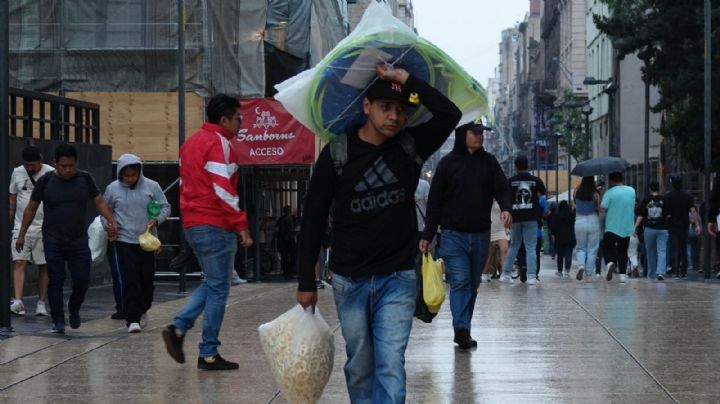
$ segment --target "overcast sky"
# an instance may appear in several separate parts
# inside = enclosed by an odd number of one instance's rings
[[[499,63],[498,46],[501,39],[501,31],[514,26],[523,20],[529,9],[529,0],[412,0],[415,13],[415,23],[419,35],[435,44],[456,61],[482,85],[486,87],[489,79],[494,76],[494,69]]]

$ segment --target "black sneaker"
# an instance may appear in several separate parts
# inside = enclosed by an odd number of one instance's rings
[[[80,327],[81,323],[81,320],[79,315],[79,311],[74,311],[76,312],[70,312],[69,317],[69,324],[72,329],[76,329]]]
[[[221,357],[219,353],[214,356],[210,357],[198,357],[198,369],[207,370],[211,371],[214,370],[237,370],[239,367],[238,363],[228,361]]]
[[[673,277],[674,280],[679,280],[680,278],[680,276],[676,274],[674,274]]]
[[[51,332],[54,334],[65,334],[65,329],[64,324],[59,323],[57,324],[53,324],[53,326]]]
[[[117,311],[111,315],[111,319],[118,320],[124,320],[125,318],[125,314],[119,311]]]
[[[470,334],[469,330],[463,329],[456,329],[455,332],[454,343],[458,344],[458,348],[462,350],[466,350],[477,347],[477,341],[472,338]]]
[[[520,278],[521,282],[525,283],[527,280],[527,268],[523,268],[520,272]]]
[[[687,279],[687,274],[682,274],[681,277],[681,279]]]
[[[184,335],[178,336],[176,332],[177,328],[172,324],[164,328],[162,332],[162,336],[165,343],[166,349],[168,353],[176,362],[181,363],[185,363],[185,358],[182,346],[184,339]]]
[[[657,280],[659,281],[663,281],[664,280],[664,276],[662,274],[658,274],[657,276]]]
[[[325,287],[322,281],[320,280],[316,280],[316,288],[319,289],[324,289]]]

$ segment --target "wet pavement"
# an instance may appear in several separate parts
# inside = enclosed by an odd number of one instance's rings
[[[408,403],[720,403],[720,281],[654,281],[633,278],[624,284],[602,280],[583,282],[554,276],[554,262],[543,256],[541,286],[509,285],[493,282],[481,285],[473,322],[473,334],[480,346],[469,353],[455,350],[448,301],[431,325],[415,321],[406,357]],[[12,319],[16,332],[0,338],[0,403],[177,403],[287,403],[277,387],[260,345],[256,328],[294,306],[295,283],[261,283],[232,287],[221,335],[223,357],[241,362],[239,371],[206,372],[195,369],[199,329],[190,330],[185,341],[186,365],[177,364],[167,355],[159,333],[186,301],[174,284],[161,283],[158,287],[146,330],[139,334],[127,334],[124,321],[111,320],[112,299],[109,287],[92,289],[81,328],[60,336],[49,334],[49,323],[40,318]],[[321,290],[319,308],[335,334],[336,353],[334,370],[321,401],[325,403],[348,403],[342,368],[345,358],[343,341],[332,301],[332,289]]]

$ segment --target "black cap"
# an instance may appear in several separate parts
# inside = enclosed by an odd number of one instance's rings
[[[480,119],[476,119],[474,120],[459,126],[455,130],[457,134],[461,134],[463,135],[468,131],[466,130],[471,130],[476,133],[481,133],[487,130],[491,130],[491,128],[484,125]]]
[[[404,86],[398,83],[380,79],[376,79],[369,87],[366,91],[365,95],[371,102],[377,99],[392,100],[399,101],[405,104],[413,105],[409,100],[410,95],[406,94]]]

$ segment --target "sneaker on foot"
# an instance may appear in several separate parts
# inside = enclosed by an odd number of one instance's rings
[[[512,278],[509,276],[505,274],[502,274],[499,279],[499,282],[503,283],[507,283],[511,284],[514,282]]]
[[[674,274],[673,277],[674,280],[679,280],[680,278],[681,277],[677,274]]]
[[[528,279],[526,283],[528,285],[539,285],[540,282],[539,281],[537,278],[530,278],[532,279]]]
[[[49,315],[44,301],[39,301],[37,302],[36,311],[36,316],[47,316]]]
[[[64,324],[60,323],[56,323],[58,324],[53,324],[53,326],[51,332],[55,334],[64,334],[65,332],[65,328]]]
[[[576,275],[576,279],[579,281],[581,281],[583,280],[584,272],[584,266],[580,265],[578,271]]]
[[[620,274],[619,277],[619,282],[621,283],[625,283],[627,280],[627,275],[625,274]]]
[[[607,269],[607,273],[606,278],[607,281],[611,281],[613,277],[616,267],[615,263],[611,262],[606,265]]]
[[[664,276],[662,274],[658,274],[656,278],[658,281],[662,281],[664,280]]]
[[[79,315],[79,311],[73,311],[75,312],[70,312],[69,317],[69,324],[72,329],[76,329],[80,327],[81,323],[81,320]]]
[[[198,369],[207,370],[235,370],[239,368],[238,363],[228,361],[221,357],[219,353],[214,356],[208,357],[198,357]]]
[[[565,278],[569,278],[569,270],[565,270],[563,274],[564,279]]]
[[[143,330],[142,329],[139,323],[135,322],[132,322],[128,327],[128,333],[139,333]]]
[[[561,277],[563,276],[562,272],[558,271],[554,274],[556,274],[556,276]]]
[[[637,266],[635,266],[632,271],[632,277],[637,278],[641,277],[640,276],[639,271]]]
[[[10,310],[12,314],[19,315],[24,315],[26,314],[24,306],[22,300],[17,299],[13,300],[13,301],[10,306]]]
[[[171,324],[165,328],[162,332],[162,336],[165,343],[166,349],[168,353],[176,362],[181,363],[185,363],[185,358],[182,347],[184,339],[184,335],[180,333],[180,332],[175,326]]]
[[[125,319],[125,315],[124,313],[120,311],[117,311],[111,315],[111,319],[118,320],[123,320]]]
[[[687,274],[682,274],[681,277],[681,279],[687,279]]]
[[[239,275],[235,272],[233,270],[231,281],[231,285],[236,285],[243,284],[247,283],[247,280],[244,279],[239,277]]]
[[[455,336],[453,341],[458,345],[458,349],[462,350],[466,350],[477,347],[477,341],[472,338],[468,329],[455,329]]]
[[[324,289],[325,287],[322,281],[318,279],[318,280],[314,281],[316,282],[316,288],[319,289]]]
[[[147,325],[147,313],[143,313],[140,319],[139,324],[141,328],[145,328]]]

